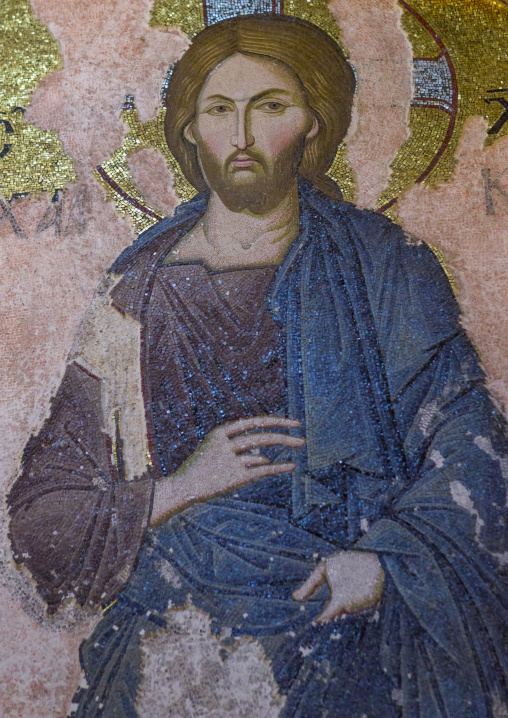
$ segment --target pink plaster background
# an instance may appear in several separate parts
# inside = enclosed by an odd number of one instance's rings
[[[489,377],[489,388],[508,409],[508,200],[496,191],[492,191],[496,215],[487,215],[484,189],[481,170],[490,167],[493,181],[508,167],[508,138],[502,138],[486,150],[482,149],[488,128],[483,118],[471,118],[466,124],[457,156],[458,162],[452,182],[432,191],[418,185],[399,200],[398,213],[403,226],[418,236],[441,249],[455,279],[458,297],[462,309],[464,325],[476,344]],[[508,188],[506,179],[503,186]]]
[[[58,131],[66,152],[74,159],[79,181],[65,192],[62,235],[56,237],[53,226],[37,234],[36,228],[48,206],[49,197],[20,199],[12,210],[28,238],[17,238],[6,220],[0,227],[2,258],[0,316],[2,335],[0,370],[0,478],[5,489],[12,481],[23,446],[46,412],[50,395],[57,385],[72,338],[103,271],[135,235],[129,224],[118,216],[91,174],[120,144],[125,130],[118,116],[125,94],[134,94],[142,121],[155,115],[159,104],[159,92],[168,63],[182,54],[187,42],[180,32],[148,28],[150,0],[33,0],[34,12],[59,41],[64,69],[52,73],[38,86],[26,119],[37,126]],[[508,166],[508,138],[483,151],[486,126],[482,119],[472,119],[464,131],[453,181],[436,190],[413,188],[399,201],[399,219],[407,230],[440,247],[454,272],[465,324],[479,348],[497,397],[508,404],[508,246],[508,201],[495,195],[496,215],[486,216],[481,169],[489,166],[494,177]],[[407,115],[411,94],[411,48],[399,25],[400,12],[394,0],[334,0],[332,6],[359,77],[355,119],[348,137],[349,157],[358,178],[358,204],[371,207],[388,180],[390,163],[407,134]],[[92,615],[78,623],[43,619],[37,611],[25,612],[14,594],[15,580],[2,581],[2,572],[11,575],[6,540],[0,536],[0,714],[13,717],[64,718],[79,680],[78,647],[95,619]],[[146,149],[129,160],[133,175],[150,203],[169,213],[176,205],[165,163],[156,152]]]

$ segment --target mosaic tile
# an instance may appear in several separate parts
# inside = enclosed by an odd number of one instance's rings
[[[60,17],[69,9],[8,0],[1,18],[5,70],[0,104],[0,237],[6,266],[0,433],[6,440],[5,512],[0,516],[0,704],[7,715],[75,718],[351,716],[351,718],[503,717],[508,709],[507,653],[508,431],[501,399],[506,398],[505,215],[508,213],[508,5],[491,0],[451,4],[436,0],[335,2],[330,9],[318,0],[122,0],[118,17],[109,17],[103,4],[80,0],[73,8],[77,31]],[[158,69],[147,71],[146,86],[160,76],[160,105],[149,108],[143,66],[143,44],[166,41],[171,64],[151,56]],[[354,203],[366,186],[384,187],[368,209]],[[107,40],[118,56],[104,69],[95,55]],[[177,196],[177,209],[163,210],[165,188]],[[392,152],[381,155],[383,138],[402,138]],[[383,96],[375,83],[400,71]],[[110,97],[123,91],[119,123]],[[101,103],[110,102],[111,128],[104,126]],[[362,136],[365,118],[384,118]],[[75,115],[61,98],[79,100]],[[185,50],[178,28],[192,40]]]
[[[63,153],[61,143],[56,133],[42,130],[24,122],[25,109],[29,105],[31,95],[39,81],[49,72],[59,67],[60,61],[57,44],[46,28],[33,17],[29,1],[7,0],[0,11],[0,32],[3,40],[0,52],[0,61],[3,66],[0,93],[0,176],[0,192],[8,201],[15,195],[49,193],[53,195],[75,179],[74,165],[71,159]]]

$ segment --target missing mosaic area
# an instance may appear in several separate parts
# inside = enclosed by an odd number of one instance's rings
[[[398,2],[403,8],[401,23],[412,45],[415,59],[413,76],[414,92],[409,118],[410,137],[402,146],[391,166],[391,176],[388,186],[378,199],[377,206],[382,211],[388,211],[399,195],[416,183],[422,182],[434,188],[452,178],[456,163],[455,156],[466,120],[475,115],[484,116],[491,129],[502,113],[502,105],[492,101],[494,97],[505,98],[503,94],[492,94],[491,90],[508,88],[508,53],[506,43],[506,29],[508,22],[508,10],[491,1],[442,3],[437,0],[416,0],[409,2]],[[489,146],[499,138],[508,135],[508,121],[494,134],[487,134],[485,146]]]
[[[481,4],[448,3],[444,6],[433,0],[409,3],[402,0],[399,4],[403,11],[401,23],[413,47],[414,63],[414,94],[408,120],[410,137],[401,147],[392,163],[389,183],[376,202],[376,208],[395,219],[397,197],[416,183],[424,182],[434,187],[452,178],[455,165],[455,155],[465,120],[475,114],[482,114],[492,126],[502,107],[497,94],[485,99],[493,84],[501,90],[508,77],[508,56],[504,47],[504,24],[508,19],[506,11],[488,0],[482,0]],[[138,232],[157,221],[158,213],[135,188],[126,163],[129,154],[147,144],[156,148],[163,154],[174,177],[176,195],[184,201],[193,196],[194,190],[184,178],[176,161],[167,148],[162,130],[163,108],[156,119],[142,126],[132,117],[125,116],[129,126],[129,133],[120,149],[103,165],[102,182],[108,196],[114,199],[118,210],[128,215]],[[183,2],[170,4],[165,0],[156,0],[152,10],[150,25],[155,26],[178,26],[191,37],[211,22],[245,12],[242,4]],[[315,23],[331,36],[344,48],[338,26],[328,8],[321,2],[310,3],[294,0],[284,5],[284,14],[297,16]],[[353,201],[356,193],[355,177],[347,158],[347,147],[342,143],[327,173],[339,186],[346,200]],[[487,145],[508,131],[508,122],[496,134],[487,136]],[[265,3],[261,2],[253,10],[266,13]],[[282,12],[277,2],[273,12]],[[114,181],[108,183],[105,173]],[[158,124],[158,132],[151,131]]]
[[[161,213],[136,188],[128,166],[128,156],[144,147],[153,147],[164,156],[173,178],[173,187],[178,198],[184,202],[196,195],[196,190],[186,179],[167,145],[164,134],[165,107],[161,108],[156,118],[144,123],[139,122],[134,104],[135,98],[128,96],[122,110],[122,117],[128,125],[128,132],[120,148],[96,170],[95,175],[105,191],[108,198],[113,200],[118,211],[129,218],[137,233],[155,224],[161,217]],[[273,12],[273,2],[249,3],[247,10],[245,3],[223,3],[214,1],[203,3],[188,0],[170,3],[166,0],[154,0],[149,24],[153,27],[178,27],[192,38],[206,26],[227,18],[251,12]],[[347,54],[342,41],[339,28],[325,2],[310,3],[292,0],[284,4],[276,3],[275,13],[299,17],[315,24],[329,34]],[[353,201],[356,190],[355,176],[347,160],[347,148],[343,142],[339,147],[327,174],[341,189],[344,199]],[[170,68],[165,86],[171,74]]]

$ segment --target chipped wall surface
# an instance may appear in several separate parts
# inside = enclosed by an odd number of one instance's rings
[[[14,47],[7,13],[22,13],[41,42],[38,57],[8,79],[15,89],[0,107],[0,127],[6,147],[14,134],[19,144],[0,158],[0,241],[2,245],[0,379],[0,476],[5,496],[15,480],[24,446],[48,414],[49,403],[61,381],[77,329],[107,268],[144,228],[172,212],[189,189],[162,147],[160,91],[168,68],[188,47],[189,39],[180,28],[158,23],[165,2],[157,0],[155,17],[151,0],[75,0],[71,2],[10,0],[2,11],[0,31]],[[508,102],[507,44],[508,6],[496,1],[440,3],[436,0],[332,0],[330,8],[358,80],[350,129],[334,166],[336,178],[344,177],[351,197],[362,208],[385,209],[407,232],[430,243],[450,272],[462,311],[462,322],[479,352],[491,392],[501,407],[508,405],[508,121],[492,134]],[[166,628],[142,638],[143,681],[136,704],[140,716],[278,716],[286,702],[275,681],[261,640],[213,633],[209,617],[189,602],[183,609],[170,611]],[[67,716],[80,681],[79,646],[101,619],[100,609],[81,609],[71,603],[49,617],[27,571],[14,565],[7,533],[6,505],[2,506],[0,545],[0,714],[18,718]],[[435,37],[444,44],[459,79],[458,111],[415,102],[416,59],[436,58],[443,51]],[[119,392],[132,393],[130,437],[140,433],[132,452],[137,476],[145,469],[146,428],[142,417],[140,377],[123,376],[124,365],[110,367]],[[474,490],[452,474],[448,496],[472,519],[474,536],[482,543],[485,521]],[[126,201],[95,172],[123,147],[115,178],[136,202]],[[131,326],[124,337],[120,324],[111,331],[130,361],[139,348],[139,331]],[[430,398],[421,411],[421,434],[430,437],[441,405]],[[478,436],[475,445],[506,477],[507,459],[497,455],[488,437]],[[439,161],[422,180],[421,161],[428,169],[445,144],[451,116],[457,122]],[[437,469],[447,470],[448,453],[435,449],[428,457]],[[129,126],[125,96],[133,96],[138,117]],[[300,16],[323,4],[312,0],[305,10],[297,1],[290,4]],[[106,398],[108,416],[113,416],[116,398]],[[15,53],[4,58],[8,68],[20,62]],[[465,56],[463,36],[470,38],[470,57]],[[100,348],[106,352],[110,337],[102,336]],[[467,85],[467,62],[475,83]],[[434,87],[446,94],[446,79]],[[496,698],[499,714],[504,716],[502,700]],[[481,63],[491,63],[483,75]]]
[[[209,618],[190,607],[182,611],[173,611],[167,631],[143,639],[143,651],[145,680],[138,699],[138,710],[142,716],[156,715],[163,705],[167,716],[195,715],[200,716],[239,716],[246,711],[268,718],[277,717],[285,701],[279,693],[262,648],[250,639],[235,639],[227,636],[215,637],[211,635]],[[176,681],[172,669],[175,665],[186,666]]]

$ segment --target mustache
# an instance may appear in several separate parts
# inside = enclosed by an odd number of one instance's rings
[[[228,169],[233,162],[240,156],[243,158],[247,157],[260,163],[263,168],[266,168],[266,162],[262,154],[250,148],[246,148],[245,150],[237,150],[232,153],[227,159],[225,163],[225,168]]]

